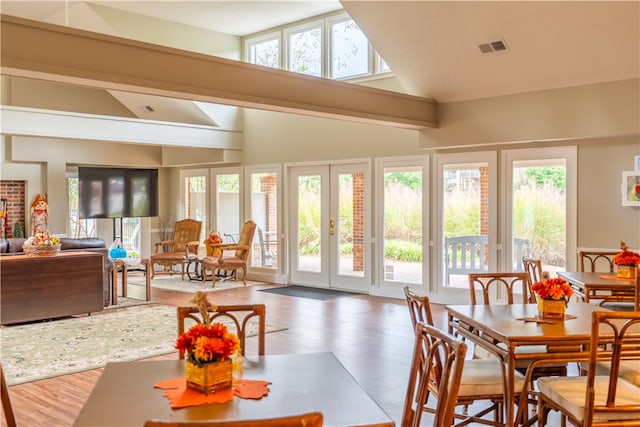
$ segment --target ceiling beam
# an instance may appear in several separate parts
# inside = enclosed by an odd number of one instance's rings
[[[269,68],[232,60],[67,27],[2,15],[1,20],[1,74],[97,87],[266,110],[412,129],[437,127],[435,100]]]

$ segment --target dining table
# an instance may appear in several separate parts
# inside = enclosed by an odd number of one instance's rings
[[[202,404],[174,409],[163,393],[167,391],[156,386],[169,380],[185,378],[185,360],[154,360],[107,363],[74,424],[75,427],[103,426],[140,427],[148,420],[184,421],[205,420],[253,420],[281,417],[311,412],[322,412],[325,426],[349,426],[390,427],[395,426],[394,421],[360,385],[332,352],[289,354],[256,356],[245,355],[242,379],[259,380],[268,383],[268,392],[262,397],[243,398],[235,396],[227,402]]]
[[[505,366],[505,425],[510,427],[519,423],[524,425],[527,421],[527,405],[529,390],[514,390],[516,364],[517,360],[531,360],[537,363],[552,362],[556,360],[585,360],[589,357],[587,348],[591,335],[592,312],[608,309],[584,302],[572,302],[568,305],[564,320],[540,319],[537,304],[450,305],[447,306],[449,332],[462,336],[501,359]],[[541,346],[544,350],[537,353],[517,351],[524,346]],[[533,368],[530,364],[527,374],[529,379]],[[520,403],[516,409],[516,399]]]
[[[636,303],[637,285],[634,279],[623,278],[617,277],[616,273],[604,272],[566,272],[560,271],[556,274],[567,281],[574,290],[574,295],[581,298],[586,302],[593,300],[600,300],[603,302],[621,302]]]

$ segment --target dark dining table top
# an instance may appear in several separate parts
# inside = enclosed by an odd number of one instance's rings
[[[146,420],[153,419],[176,421],[199,420],[229,420],[273,418],[310,412],[323,412],[325,426],[395,426],[394,422],[349,373],[332,353],[310,353],[258,356],[245,356],[244,379],[271,381],[269,394],[258,401],[236,397],[228,403],[216,403],[178,409],[172,409],[162,390],[153,387],[158,382],[184,376],[185,360],[166,360],[108,363],[74,424],[75,427],[99,426],[130,426],[141,427]]]

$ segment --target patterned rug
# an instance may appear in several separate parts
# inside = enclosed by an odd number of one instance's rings
[[[0,328],[1,352],[1,359],[8,386],[102,367],[108,362],[137,360],[175,352],[174,346],[177,335],[176,307],[153,304],[131,307],[124,310],[109,310],[102,314]],[[248,324],[248,336],[257,335],[257,323]],[[286,329],[267,324],[267,333]]]
[[[179,273],[176,275],[156,275],[151,281],[151,287],[160,289],[192,293],[197,291],[212,292],[242,287],[244,286],[242,281],[227,280],[223,281],[216,281],[214,289],[211,281],[202,282],[197,280],[182,280]],[[141,274],[135,274],[129,273],[127,285],[141,286],[145,286],[145,277]],[[260,282],[247,281],[247,287]]]

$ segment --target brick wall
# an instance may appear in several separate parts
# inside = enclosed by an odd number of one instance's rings
[[[23,226],[23,231],[25,226],[25,205],[26,181],[1,180],[0,183],[0,199],[7,200],[7,212],[6,237],[13,237],[13,227],[19,220]]]

